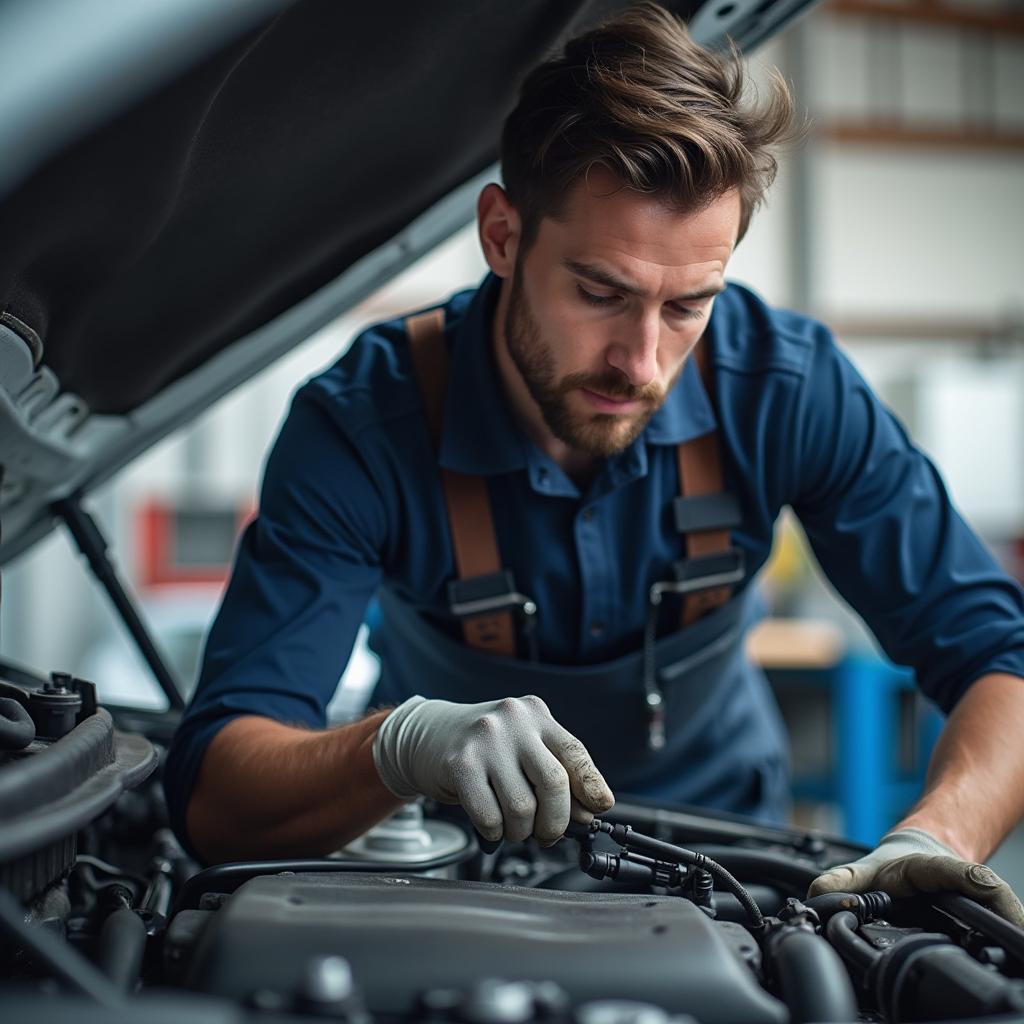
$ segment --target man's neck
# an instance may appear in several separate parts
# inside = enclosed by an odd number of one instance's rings
[[[594,479],[603,461],[598,457],[571,447],[554,436],[545,422],[541,410],[532,397],[509,353],[504,331],[508,299],[508,289],[503,282],[492,323],[491,337],[500,383],[515,420],[534,444],[564,471],[569,478],[582,490]]]

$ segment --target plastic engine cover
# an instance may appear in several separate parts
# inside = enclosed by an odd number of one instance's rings
[[[296,992],[311,957],[339,954],[348,960],[356,983],[371,1013],[404,1013],[414,1008],[418,994],[432,988],[468,989],[482,978],[557,982],[575,1004],[597,999],[637,1000],[657,1004],[672,1013],[689,1013],[705,1024],[783,1024],[789,1017],[782,1003],[765,993],[718,926],[688,901],[675,897],[573,893],[398,875],[301,874],[258,877],[242,885],[211,920],[192,956],[186,984],[205,993],[244,998],[264,989],[286,995]]]

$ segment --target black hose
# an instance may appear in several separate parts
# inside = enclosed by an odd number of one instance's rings
[[[991,910],[962,895],[953,893],[943,893],[934,897],[934,904],[942,911],[955,917],[970,927],[992,939],[1001,946],[1024,967],[1024,931],[1007,921]]]
[[[28,711],[16,699],[0,696],[0,750],[11,751],[19,751],[30,745],[36,737],[35,725]]]
[[[892,897],[887,893],[878,891],[864,893],[832,892],[805,899],[801,902],[806,909],[812,910],[823,925],[837,913],[848,911],[854,914],[860,924],[882,916],[892,907]]]
[[[50,974],[71,991],[86,997],[100,1006],[115,1008],[123,1004],[123,996],[112,983],[74,948],[46,929],[32,926],[25,921],[23,907],[7,892],[0,887],[0,936],[5,936],[16,949],[21,949],[34,961],[48,970]]]
[[[826,935],[828,940],[844,960],[858,968],[863,973],[868,972],[882,955],[868,943],[855,933],[859,923],[855,914],[849,911],[843,911],[832,916],[826,927]]]
[[[628,826],[614,825],[594,819],[589,830],[604,832],[621,845],[639,849],[658,855],[660,859],[694,866],[705,870],[736,896],[746,912],[750,922],[750,928],[755,931],[764,931],[764,918],[756,902],[732,874],[720,864],[700,853],[638,833]]]
[[[141,973],[147,938],[146,927],[141,918],[129,907],[123,905],[107,916],[103,923],[98,940],[96,958],[99,967],[120,992],[131,993]]]
[[[823,872],[823,868],[811,861],[795,855],[791,852],[780,852],[727,846],[723,844],[699,844],[694,847],[698,852],[720,864],[732,872],[747,875],[756,875],[759,880],[785,888],[799,897],[803,897],[811,883]]]
[[[834,1024],[847,1024],[858,1019],[857,1000],[848,974],[839,956],[823,938],[804,928],[791,927],[774,934],[766,949],[777,979],[781,995],[791,1014],[791,1024]]]

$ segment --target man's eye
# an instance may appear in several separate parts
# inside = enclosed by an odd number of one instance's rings
[[[696,320],[704,317],[704,309],[696,309],[678,305],[670,302],[669,307],[673,313],[683,318]]]
[[[588,291],[577,283],[577,290],[581,298],[586,302],[592,305],[599,306],[606,306],[613,305],[619,302],[620,297],[616,295],[608,296],[603,296],[597,295]]]

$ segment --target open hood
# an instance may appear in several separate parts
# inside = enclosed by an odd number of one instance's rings
[[[0,562],[13,557],[52,527],[51,503],[92,486],[356,303],[471,219],[479,185],[492,173],[501,125],[527,69],[564,39],[627,6],[619,0],[520,0],[516,3],[416,4],[384,0],[364,6],[327,0],[13,0],[0,7],[5,86],[0,97],[0,514],[3,526]],[[748,51],[814,2],[810,0],[669,3],[688,20],[697,39],[718,46],[729,35]]]

